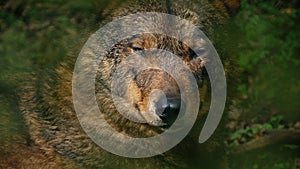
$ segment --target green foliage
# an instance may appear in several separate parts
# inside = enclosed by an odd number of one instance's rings
[[[101,15],[94,5],[95,1],[92,0],[84,1],[77,0],[73,1],[50,0],[36,1],[31,0],[27,1],[19,1],[7,0],[2,7],[1,5],[0,16],[0,65],[1,81],[9,81],[16,75],[35,69],[44,68],[56,63],[66,56],[68,51],[78,49],[71,49],[71,47],[82,41],[78,40],[79,36],[83,31],[83,27],[86,25],[91,26],[84,29],[89,30],[93,25],[98,24]],[[101,4],[101,0],[96,2]],[[13,80],[11,83],[15,83]]]
[[[258,113],[263,114],[266,112],[284,112],[284,117],[290,120],[294,120],[299,118],[299,108],[298,101],[300,97],[300,74],[295,72],[300,72],[300,50],[300,40],[299,8],[292,8],[289,4],[280,8],[276,7],[276,1],[251,1],[252,3],[244,0],[242,3],[242,9],[235,19],[234,22],[238,30],[238,36],[237,55],[242,75],[242,83],[238,85],[238,90],[245,100],[242,108],[249,109],[249,112],[253,112],[252,117]],[[269,111],[264,110],[269,109]]]
[[[278,163],[274,164],[274,169],[297,169],[295,166],[288,162],[281,162],[283,163]]]
[[[276,169],[298,169],[289,162],[281,162],[279,163],[275,163],[273,167],[271,168]],[[252,168],[253,169],[260,169],[259,165],[258,164],[254,164]]]
[[[275,116],[270,119],[270,125],[277,129],[281,129],[285,127],[282,125],[283,117],[284,116],[279,115],[280,116]]]
[[[285,62],[289,64],[299,65],[299,58],[295,56],[297,50],[300,46],[299,40],[300,36],[299,28],[297,18],[299,11],[292,9],[288,13],[283,10],[277,10],[271,5],[265,2],[257,3],[254,5],[250,5],[244,2],[243,5],[244,11],[240,13],[236,22],[242,30],[244,34],[243,38],[246,38],[241,43],[240,49],[244,51],[240,54],[240,65],[243,70],[253,70],[253,68],[259,64],[265,64],[269,63],[274,64],[279,64]]]
[[[262,136],[265,131],[267,130],[278,129],[282,129],[285,127],[283,123],[283,116],[280,115],[272,117],[269,121],[268,121],[262,124],[254,124],[245,128],[241,129],[238,130],[232,133],[227,141],[225,142],[228,147],[233,147],[247,142],[258,137]]]

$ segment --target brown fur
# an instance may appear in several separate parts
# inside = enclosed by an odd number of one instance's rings
[[[79,123],[73,108],[71,87],[72,71],[76,56],[68,58],[56,68],[44,71],[40,76],[32,78],[23,88],[20,98],[20,106],[23,112],[33,144],[39,148],[41,152],[49,157],[47,164],[38,162],[39,168],[55,168],[56,166],[49,166],[50,163],[58,163],[57,159],[65,159],[74,162],[78,167],[87,168],[189,168],[194,168],[193,162],[197,162],[189,154],[194,153],[197,155],[213,157],[213,152],[207,155],[210,151],[216,151],[209,148],[198,147],[197,139],[198,135],[192,134],[186,139],[172,150],[161,155],[145,159],[130,159],[117,156],[105,151],[95,144],[85,133],[82,129]],[[145,124],[134,123],[125,118],[117,112],[110,94],[109,88],[111,81],[111,76],[115,70],[115,64],[121,63],[124,58],[133,53],[133,48],[141,48],[146,51],[151,48],[156,48],[168,50],[181,57],[194,73],[196,77],[201,81],[201,71],[204,65],[203,60],[188,58],[193,53],[185,44],[169,37],[153,34],[146,34],[122,41],[111,49],[105,57],[104,61],[99,65],[101,69],[96,79],[96,95],[100,110],[104,115],[108,123],[118,131],[131,136],[138,137],[150,137],[158,134],[162,132],[161,128]],[[171,10],[167,8],[164,1],[154,0],[146,0],[141,2],[137,1],[130,3],[126,6],[112,12],[107,12],[107,21],[122,16],[140,11],[144,11],[171,12],[191,21],[209,35],[213,34],[214,25],[223,23],[228,16],[225,5],[219,1],[212,3],[205,1],[172,1]],[[149,95],[153,89],[160,89],[165,91],[169,96],[177,96],[179,92],[174,80],[166,73],[156,70],[148,70],[140,74],[131,82],[127,89],[130,97],[130,101],[137,109],[146,111],[147,109]],[[145,80],[151,76],[150,85],[144,86]],[[198,159],[205,163],[206,159]],[[216,168],[215,164],[211,164],[212,168]],[[219,147],[217,146],[207,146],[210,147]]]

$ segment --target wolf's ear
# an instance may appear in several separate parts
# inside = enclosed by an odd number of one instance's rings
[[[236,15],[237,11],[238,12],[240,8],[240,0],[221,0],[224,4],[228,12],[231,16]]]

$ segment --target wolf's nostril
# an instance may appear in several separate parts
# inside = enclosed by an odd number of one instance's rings
[[[156,112],[159,117],[164,121],[168,122],[173,121],[177,118],[177,116],[179,113],[181,104],[181,100],[180,99],[172,98],[168,98],[167,101],[167,103],[163,105],[162,104],[160,109],[163,109],[163,111],[158,111]]]

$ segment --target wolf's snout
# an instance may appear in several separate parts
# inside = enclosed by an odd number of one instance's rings
[[[157,110],[162,110],[160,111],[156,111],[156,113],[163,121],[163,122],[167,123],[175,121],[179,113],[181,104],[181,100],[176,98],[167,98],[165,104],[157,104]]]

